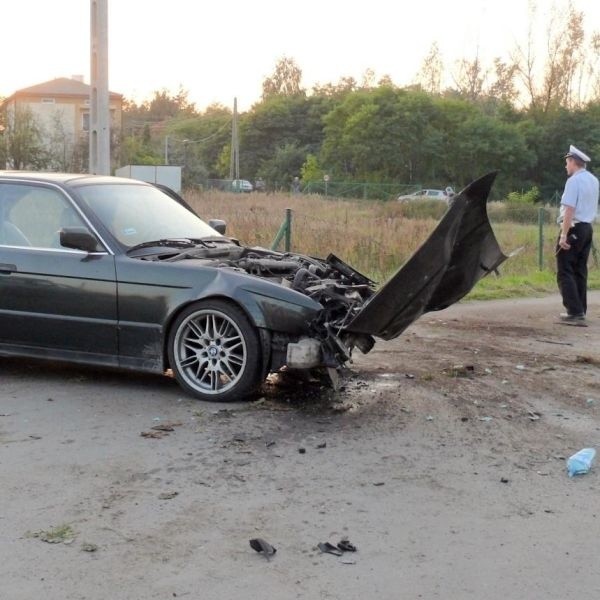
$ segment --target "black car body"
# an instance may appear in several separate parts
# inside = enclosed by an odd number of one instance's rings
[[[138,181],[100,176],[4,172],[0,174],[0,355],[45,358],[163,373],[171,369],[184,389],[200,398],[224,401],[239,398],[261,382],[268,373],[286,366],[293,368],[338,367],[348,360],[354,347],[368,353],[376,338],[393,339],[425,311],[442,309],[464,296],[480,278],[496,268],[506,258],[499,249],[486,214],[486,200],[495,174],[483,177],[458,194],[430,238],[379,292],[372,281],[332,255],[324,259],[243,246],[205,224],[179,196]]]

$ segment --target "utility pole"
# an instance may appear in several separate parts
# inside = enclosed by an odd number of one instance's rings
[[[108,0],[90,0],[90,116],[89,147],[89,172],[93,174],[110,175],[110,123],[108,77]]]
[[[231,154],[230,161],[230,169],[229,178],[232,180],[239,180],[239,148],[238,125],[237,102],[237,98],[234,98],[234,102],[232,126]]]

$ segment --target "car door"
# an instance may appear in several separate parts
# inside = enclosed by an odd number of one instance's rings
[[[64,226],[83,226],[93,230],[75,205],[60,187],[49,184],[37,184],[26,181],[0,181],[0,348],[6,353],[63,357],[70,360],[96,361],[117,365],[118,342],[117,337],[117,305],[114,257],[105,247],[99,252],[92,253],[64,248],[60,246],[59,231]]]

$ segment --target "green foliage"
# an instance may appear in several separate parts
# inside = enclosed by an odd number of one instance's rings
[[[561,191],[565,180],[563,157],[570,142],[580,146],[593,156],[600,156],[600,102],[565,109],[553,100],[541,108],[537,99],[525,107],[517,105],[515,81],[520,65],[495,59],[493,69],[487,69],[477,60],[463,60],[454,90],[442,90],[439,84],[440,57],[433,50],[432,69],[426,81],[419,78],[420,85],[399,89],[385,76],[376,85],[374,73],[366,71],[362,84],[351,77],[343,77],[337,82],[314,86],[310,95],[301,86],[302,71],[292,58],[278,60],[273,73],[263,81],[263,98],[239,117],[240,177],[252,180],[261,175],[270,188],[287,187],[292,176],[301,175],[304,183],[317,184],[327,172],[333,182],[403,185],[442,188],[451,185],[457,190],[488,171],[500,171],[491,198],[502,199],[515,190],[537,187],[541,198],[551,198]],[[217,104],[198,114],[187,100],[187,92],[180,89],[177,95],[158,90],[151,100],[139,106],[130,103],[126,111],[127,121],[141,136],[142,121],[163,121],[163,128],[151,133],[151,143],[144,139],[142,160],[150,160],[162,154],[165,134],[171,136],[170,162],[200,168],[212,179],[229,176],[231,110]],[[577,14],[570,15],[573,26],[577,25]],[[528,196],[519,200],[526,205],[532,198]],[[561,70],[553,72],[557,77],[565,75]],[[518,201],[511,195],[510,205]]]
[[[287,189],[295,176],[299,176],[306,156],[305,150],[292,144],[286,144],[285,146],[276,149],[275,154],[271,160],[264,161],[258,173],[258,175],[268,182],[271,188],[280,189]]]
[[[127,136],[122,139],[120,150],[121,154],[121,161],[122,165],[159,165],[164,163],[162,156],[154,149],[149,141],[133,136]]]
[[[323,179],[324,173],[319,164],[317,157],[312,154],[308,154],[304,163],[301,168],[301,178],[303,183],[305,184],[313,182],[321,182]]]
[[[273,96],[286,96],[303,95],[305,90],[301,87],[302,71],[292,57],[282,57],[277,62],[273,74],[263,81],[263,100]]]
[[[515,191],[509,193],[507,197],[507,202],[510,204],[528,204],[530,205],[540,201],[541,195],[539,188],[537,186],[533,186],[532,188],[526,191],[517,192]]]
[[[26,169],[41,170],[45,169],[49,161],[48,150],[44,145],[41,127],[30,109],[18,107],[6,118],[6,127],[4,131],[6,155],[7,162],[12,169]]]

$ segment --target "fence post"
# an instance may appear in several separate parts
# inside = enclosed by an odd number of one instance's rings
[[[544,266],[544,222],[545,210],[543,207],[539,207],[538,212],[538,266],[540,271],[542,271]]]
[[[292,213],[292,209],[286,207],[285,228],[285,248],[286,252],[290,252],[291,246],[291,233]]]

